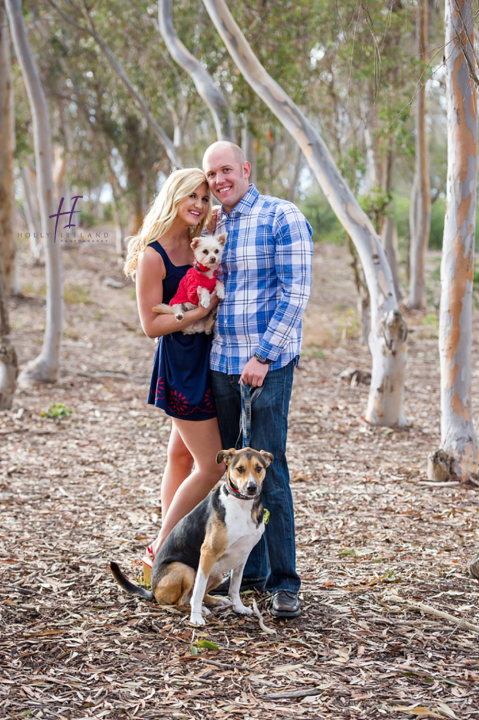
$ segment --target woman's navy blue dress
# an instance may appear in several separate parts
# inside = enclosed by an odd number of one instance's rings
[[[209,380],[209,359],[212,337],[204,333],[184,334],[180,331],[160,337],[158,343],[154,360],[154,366],[150,384],[148,403],[161,408],[172,417],[186,420],[199,421],[217,417]],[[162,257],[165,265],[166,275],[163,281],[163,303],[169,303],[177,292],[180,281],[189,269],[190,265],[176,266],[171,262],[166,252],[156,240],[150,244]]]

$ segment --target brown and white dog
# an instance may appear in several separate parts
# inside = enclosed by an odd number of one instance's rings
[[[227,466],[227,480],[200,503],[174,527],[161,547],[153,563],[151,579],[151,591],[135,585],[124,576],[116,563],[110,562],[110,569],[117,583],[128,593],[149,600],[156,599],[160,605],[174,605],[183,611],[187,603],[191,604],[190,622],[194,625],[205,625],[204,615],[210,614],[202,603],[213,606],[230,605],[236,613],[252,615],[252,610],[242,603],[239,593],[244,567],[252,549],[259,541],[265,529],[261,496],[263,483],[267,469],[274,457],[268,452],[247,448],[240,450],[221,450],[215,459],[218,464],[224,461]],[[225,573],[232,570],[229,595],[231,599],[210,596],[207,592],[220,584]]]
[[[210,293],[215,289],[220,300],[224,298],[224,284],[216,279],[216,275],[222,256],[228,233],[223,233],[216,236],[207,236],[194,238],[191,244],[195,257],[195,263],[181,280],[177,292],[168,304],[160,304],[152,308],[156,314],[174,314],[177,321],[181,322],[184,318],[185,311],[193,309],[199,305],[207,309],[210,304]],[[184,335],[200,332],[211,333],[216,319],[216,310],[214,310],[205,317],[183,330]]]

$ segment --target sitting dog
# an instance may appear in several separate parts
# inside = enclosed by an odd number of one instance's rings
[[[156,314],[174,314],[177,321],[181,322],[184,318],[184,312],[198,306],[198,301],[204,309],[210,306],[210,293],[215,289],[220,300],[224,298],[224,285],[216,279],[217,270],[220,263],[227,237],[227,233],[223,233],[217,236],[207,236],[194,238],[191,244],[195,257],[195,264],[181,280],[177,292],[169,304],[160,304],[152,308]],[[216,309],[208,315],[182,331],[185,335],[200,332],[211,333],[213,328],[216,316]]]
[[[110,569],[117,583],[128,593],[149,600],[155,598],[160,605],[174,605],[183,611],[187,603],[191,604],[190,622],[194,625],[205,625],[203,614],[209,614],[202,601],[211,606],[231,605],[236,613],[252,615],[252,610],[242,604],[239,593],[244,567],[252,549],[260,539],[265,529],[261,496],[263,483],[267,468],[273,460],[273,456],[266,452],[247,448],[237,451],[233,449],[219,451],[216,460],[218,464],[224,461],[227,466],[227,480],[200,503],[173,528],[154,559],[151,578],[151,591],[135,585],[124,576],[116,563],[110,562]],[[210,596],[207,592],[221,584],[224,573],[232,569],[229,595],[231,599]]]

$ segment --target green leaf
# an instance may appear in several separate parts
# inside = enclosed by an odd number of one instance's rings
[[[196,655],[198,654],[198,650],[196,646],[194,645],[193,644],[190,648],[190,652],[192,655]]]
[[[207,640],[201,640],[196,643],[197,647],[202,647],[210,649],[214,649],[219,650],[219,648],[214,642]]]
[[[266,508],[265,507],[263,511],[264,513],[264,524],[267,525],[269,521],[271,512]]]
[[[354,550],[346,550],[336,554],[338,557],[349,556],[354,556],[356,555],[356,551]]]

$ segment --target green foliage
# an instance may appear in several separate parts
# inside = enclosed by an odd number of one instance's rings
[[[53,403],[46,411],[41,412],[41,417],[45,417],[59,421],[71,414],[72,414],[72,410],[68,408],[62,403]]]
[[[64,299],[67,304],[91,304],[92,301],[89,298],[90,292],[90,288],[85,288],[80,285],[66,285],[64,288]]]
[[[79,225],[84,228],[88,228],[92,227],[98,223],[98,221],[94,214],[86,210],[81,210],[79,218]]]

